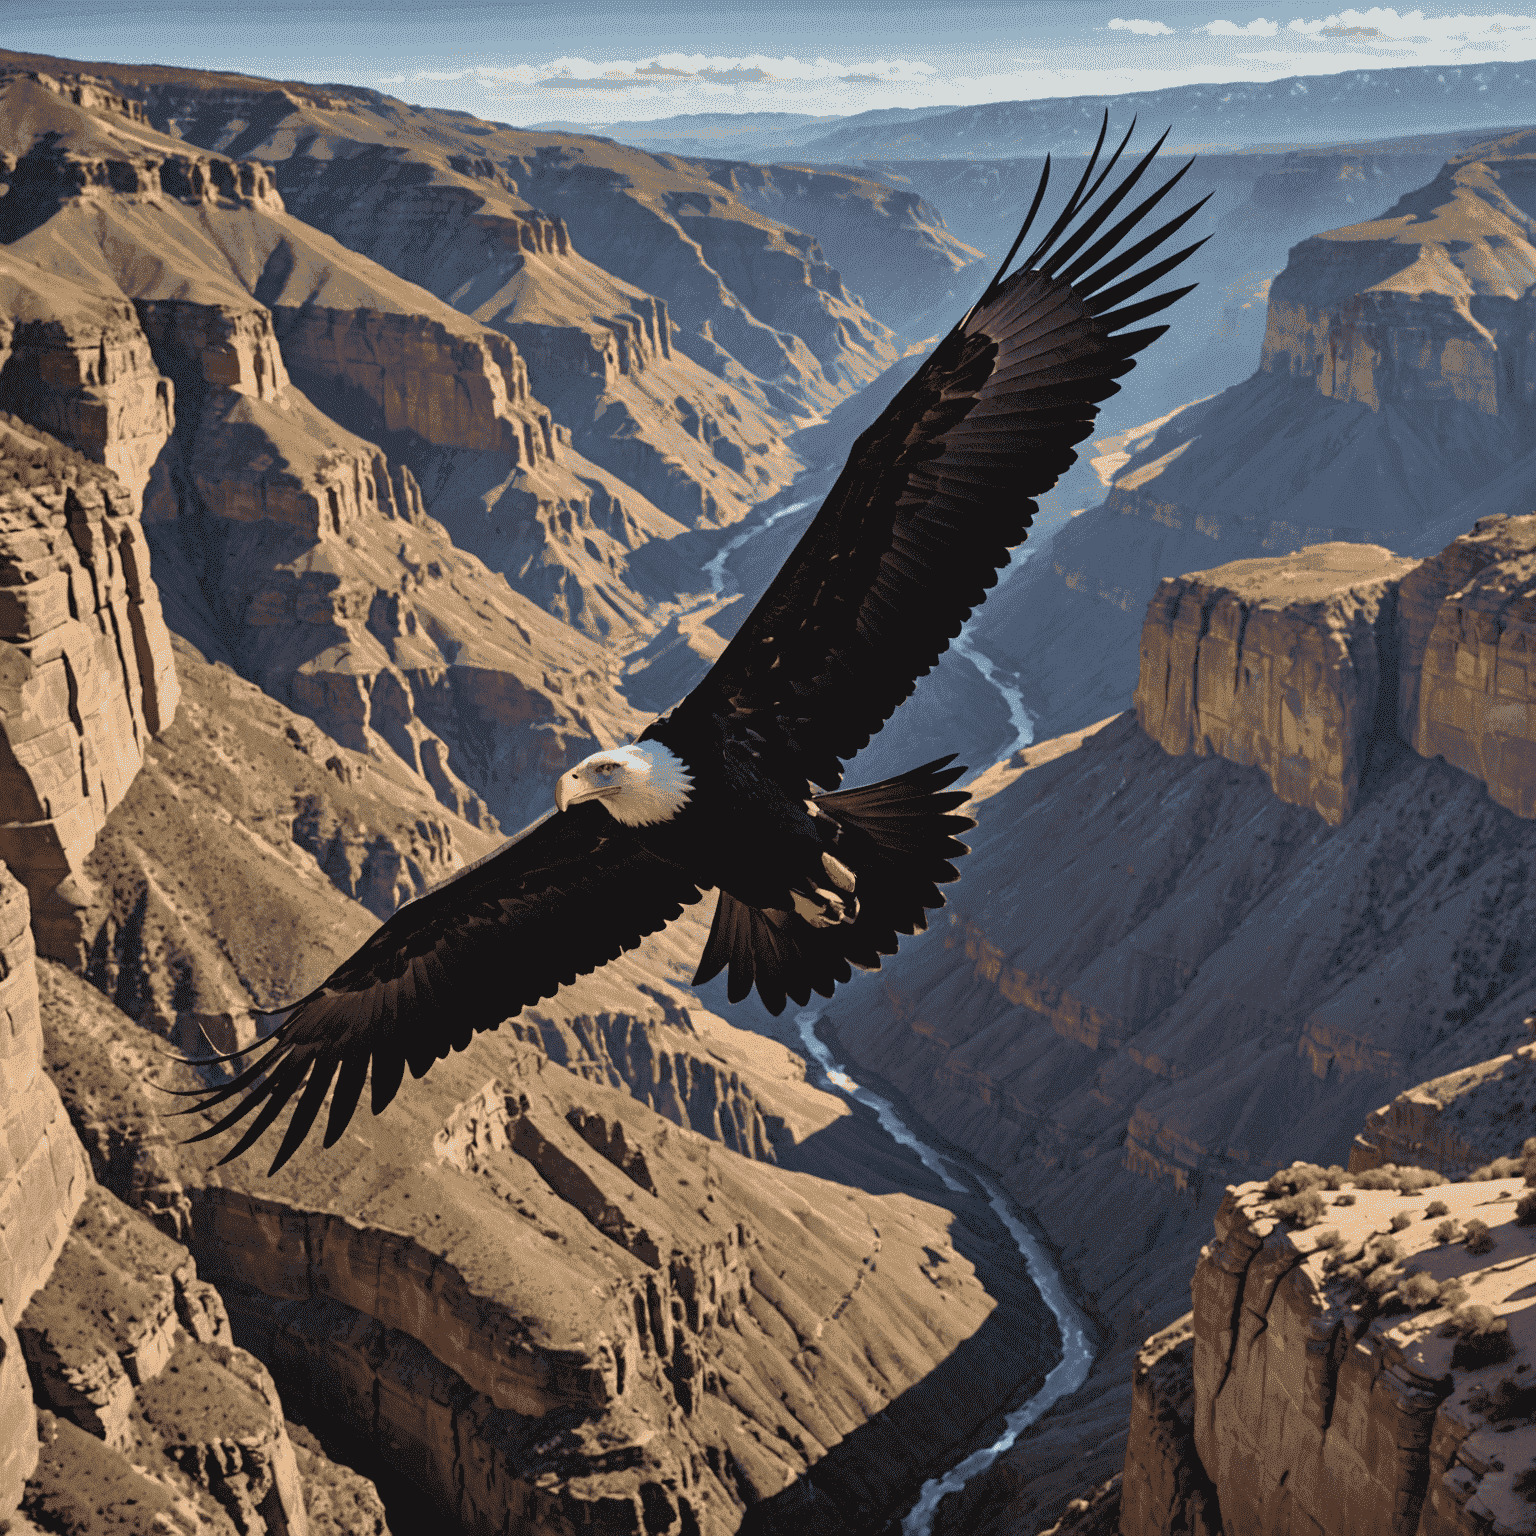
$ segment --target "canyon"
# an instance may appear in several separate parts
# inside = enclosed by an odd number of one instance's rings
[[[796,1025],[689,983],[710,904],[443,1061],[385,1113],[270,1176],[185,1135],[162,1093],[216,1081],[163,1054],[244,1048],[390,914],[548,807],[551,779],[586,752],[627,739],[718,653],[859,431],[972,293],[1028,163],[951,225],[937,211],[962,173],[927,162],[763,167],[467,120],[357,89],[0,56],[0,1006],[0,1512],[16,1531],[87,1531],[102,1510],[127,1529],[209,1531],[856,1531],[893,1529],[920,1485],[990,1439],[1056,1360],[1060,1333],[985,1199],[954,1190],[808,1073]],[[951,654],[884,749],[903,767],[955,734],[976,756],[974,850],[933,929],[832,999],[816,1028],[924,1136],[993,1177],[1038,1226],[1098,1334],[1090,1379],[937,1513],[939,1531],[1317,1529],[1348,1488],[1350,1529],[1521,1530],[1529,1416],[1518,1127],[1530,1116],[1532,703],[1526,657],[1536,532],[1525,494],[1528,134],[1437,148],[1254,157],[1209,215],[1228,231],[1268,196],[1286,207],[1251,248],[1380,193],[1391,212],[1299,243],[1283,273],[1201,300],[1192,368],[1267,324],[1256,377],[1099,445],[1112,490],[1013,574],[967,635],[1018,677],[1042,739],[983,767],[1008,713],[974,664]],[[1473,1352],[1428,1285],[1459,1284],[1508,1328],[1498,1361]],[[1434,1198],[1493,1232],[1492,1259],[1431,1233]],[[1323,1218],[1278,1202],[1324,1190]]]

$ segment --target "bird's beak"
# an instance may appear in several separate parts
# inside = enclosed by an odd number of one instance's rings
[[[557,779],[554,792],[555,803],[557,811],[564,813],[570,803],[570,775],[566,774]]]

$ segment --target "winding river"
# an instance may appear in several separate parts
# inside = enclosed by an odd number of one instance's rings
[[[935,1511],[945,1495],[956,1492],[1010,1449],[1024,1429],[1041,1417],[1058,1400],[1076,1390],[1086,1378],[1093,1359],[1087,1324],[1046,1251],[1023,1223],[1003,1190],[988,1176],[968,1167],[962,1168],[918,1138],[898,1116],[890,1102],[856,1082],[815,1033],[820,1011],[808,1008],[794,1017],[807,1055],[817,1063],[831,1088],[874,1111],[883,1130],[902,1146],[912,1150],[952,1193],[971,1194],[974,1186],[956,1175],[963,1173],[981,1187],[1023,1257],[1029,1277],[1056,1318],[1063,1339],[1063,1355],[1038,1392],[1006,1417],[1003,1433],[992,1443],[970,1454],[941,1477],[927,1481],[902,1524],[903,1536],[929,1536]]]

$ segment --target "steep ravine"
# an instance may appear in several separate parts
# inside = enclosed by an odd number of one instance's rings
[[[930,1478],[902,1522],[903,1536],[929,1536],[935,1512],[944,1496],[961,1491],[970,1479],[982,1473],[1014,1444],[1019,1434],[1059,1400],[1080,1387],[1093,1360],[1090,1326],[1071,1298],[1049,1254],[1019,1216],[1006,1194],[990,1178],[938,1151],[914,1135],[889,1102],[853,1080],[817,1035],[818,1010],[803,1010],[794,1019],[808,1058],[815,1061],[826,1084],[874,1112],[881,1128],[897,1144],[912,1150],[952,1193],[967,1193],[970,1181],[978,1184],[1023,1257],[1031,1279],[1055,1317],[1061,1340],[1060,1358],[1035,1391],[1007,1415],[1002,1434],[963,1458],[940,1477]]]

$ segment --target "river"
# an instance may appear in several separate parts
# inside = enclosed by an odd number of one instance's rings
[[[1094,1356],[1087,1321],[1073,1301],[1049,1254],[1024,1224],[1005,1192],[987,1175],[967,1165],[960,1166],[922,1141],[900,1118],[889,1101],[856,1082],[815,1033],[820,1011],[808,1008],[794,1018],[807,1055],[816,1062],[830,1087],[874,1111],[883,1130],[902,1146],[912,1150],[952,1193],[971,1194],[978,1183],[1021,1253],[1030,1278],[1059,1323],[1064,1353],[1035,1396],[1006,1416],[1003,1432],[994,1442],[971,1453],[941,1477],[927,1481],[902,1524],[903,1536],[929,1536],[939,1502],[989,1467],[1016,1442],[1019,1435],[1060,1399],[1078,1389],[1086,1378]]]

